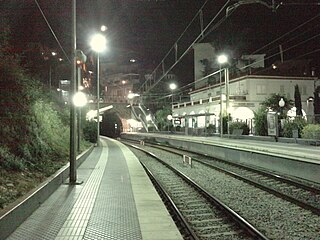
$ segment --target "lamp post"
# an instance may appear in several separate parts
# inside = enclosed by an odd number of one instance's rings
[[[81,107],[85,106],[87,103],[87,98],[85,94],[83,92],[79,91],[73,96],[73,102],[74,106],[78,108],[78,131],[77,146],[78,152],[80,149],[80,140],[81,116]]]
[[[283,98],[281,96],[281,98],[278,103],[278,104],[280,108],[280,113],[279,120],[280,118],[279,131],[279,135],[280,137],[280,133],[282,129],[282,123],[283,107],[285,106],[285,102]]]
[[[223,135],[223,104],[222,87],[222,71],[221,67],[223,63],[224,65],[228,60],[227,56],[225,55],[219,55],[217,59],[217,60],[219,64],[220,83],[220,136],[222,139]],[[227,72],[225,69],[225,81],[227,81]],[[226,94],[228,94],[227,87],[227,83],[226,86]],[[228,99],[229,97],[227,95],[227,106],[228,104]]]
[[[104,35],[100,34],[97,34],[93,36],[90,43],[91,48],[97,53],[97,146],[99,146],[100,126],[100,115],[99,111],[100,105],[100,86],[99,88],[100,82],[99,75],[100,56],[99,56],[101,52],[103,52],[106,48],[106,39]]]
[[[75,145],[76,137],[76,108],[72,103],[72,101],[70,101],[70,142],[69,163],[70,161],[69,180],[70,184],[77,184],[76,162],[76,149]],[[72,52],[73,58],[71,64],[72,68],[71,71],[70,92],[70,96],[73,96],[76,92],[76,0],[73,0],[72,3]]]
[[[170,83],[169,86],[170,90],[171,88],[172,98],[172,103],[171,101],[172,105],[172,109],[173,107],[173,92],[177,87],[178,86],[174,83]]]
[[[167,119],[169,122],[172,121],[173,118],[172,115],[169,115],[168,114]],[[170,132],[169,125],[171,124],[168,124],[168,132]]]
[[[172,114],[171,118],[172,122],[172,125],[174,125],[173,122],[173,116],[172,118],[173,114],[173,95],[174,97],[173,93],[174,91],[177,87],[178,86],[174,83],[170,83],[169,86],[170,90],[171,88],[172,97],[171,106],[172,110]]]

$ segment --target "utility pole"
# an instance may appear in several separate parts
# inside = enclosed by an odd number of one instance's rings
[[[76,92],[76,84],[77,86],[76,79],[76,0],[72,0],[72,68],[70,86],[69,105],[70,103],[70,174],[69,178],[70,184],[76,184],[77,179],[76,166],[76,144],[75,146],[76,138],[76,108],[72,100],[73,97]]]

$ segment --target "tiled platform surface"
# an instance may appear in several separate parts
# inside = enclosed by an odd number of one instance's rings
[[[21,225],[7,239],[12,240],[33,239],[31,240],[56,239],[112,239],[117,240],[127,239],[134,240],[138,239],[177,240],[182,238],[174,223],[143,169],[134,155],[122,144],[111,139],[101,138],[101,147],[96,147],[89,157],[77,170],[79,182],[84,181],[79,185],[72,185],[64,184],[55,192]]]

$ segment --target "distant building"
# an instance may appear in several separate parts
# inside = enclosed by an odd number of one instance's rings
[[[108,76],[106,80],[103,82],[104,88],[104,102],[107,103],[128,103],[128,94],[130,93],[134,93],[138,88],[140,84],[140,75],[138,74],[130,73],[126,74],[118,73],[120,74],[115,74]]]
[[[64,102],[68,102],[71,100],[69,100],[70,84],[70,80],[60,80],[59,83],[58,92],[60,92],[61,97]]]
[[[308,61],[303,61],[279,63],[273,65],[267,69],[264,68],[264,55],[254,55],[253,57],[249,56],[244,56],[237,64],[238,71],[230,74],[229,89],[229,107],[228,112],[234,121],[246,121],[248,125],[252,124],[254,116],[254,112],[259,108],[261,103],[273,93],[282,94],[289,99],[294,100],[294,87],[298,84],[301,96],[303,112],[307,114],[313,114],[310,108],[311,104],[307,101],[313,96],[315,90],[320,84],[320,80],[316,77],[308,69]],[[173,105],[173,116],[177,118],[182,118],[181,126],[192,128],[204,128],[210,124],[217,126],[219,125],[220,107],[220,94],[222,93],[223,100],[222,111],[226,113],[226,107],[225,82],[223,77],[222,84],[216,81],[210,84],[204,80],[202,88],[196,87],[190,94],[190,101],[177,103]],[[245,61],[250,61],[252,69],[246,67],[249,63]]]
[[[196,81],[198,80],[213,72],[213,70],[217,68],[216,61],[216,56],[215,49],[211,43],[196,43],[198,44],[194,44],[193,48],[194,52],[194,69],[195,85],[195,89],[197,89],[206,86],[208,82],[208,79],[207,79],[203,81]]]

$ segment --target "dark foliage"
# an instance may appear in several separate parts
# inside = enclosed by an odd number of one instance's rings
[[[294,98],[296,110],[296,115],[298,116],[302,116],[302,110],[301,95],[299,90],[299,86],[297,85],[295,85]]]

